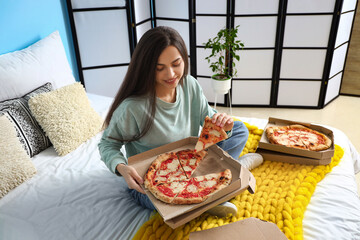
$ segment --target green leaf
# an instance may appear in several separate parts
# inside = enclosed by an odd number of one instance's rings
[[[230,57],[231,64],[233,71],[235,77],[237,72],[235,67],[236,61],[240,61],[240,57],[236,52],[244,48],[244,43],[240,40],[238,38],[239,29],[240,25],[238,25],[231,29],[223,28],[219,30],[217,34],[214,38],[210,38],[204,45],[205,49],[211,48],[211,54],[205,58],[210,65],[210,67],[215,74],[217,73],[224,74],[228,74],[230,70],[228,67],[228,57]],[[209,60],[213,59],[214,61]]]

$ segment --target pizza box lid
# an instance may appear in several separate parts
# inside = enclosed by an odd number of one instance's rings
[[[333,133],[330,129],[317,125],[312,124],[310,123],[287,120],[269,117],[268,122],[264,129],[264,132],[261,138],[259,143],[258,148],[269,150],[277,152],[286,153],[292,155],[301,156],[310,158],[321,159],[328,159],[334,156],[334,138]],[[322,133],[329,137],[331,139],[332,143],[330,148],[326,150],[320,151],[311,151],[307,150],[288,147],[280,145],[273,144],[268,141],[266,134],[266,128],[272,126],[280,126],[291,125],[294,124],[299,124],[304,126]]]
[[[172,228],[175,228],[184,224],[199,216],[207,210],[217,205],[234,197],[243,191],[248,190],[252,193],[254,193],[256,183],[254,177],[249,170],[241,166],[239,162],[235,160],[226,152],[216,145],[209,147],[207,156],[203,159],[192,176],[197,176],[224,171],[226,169],[230,169],[232,173],[232,181],[230,185],[211,196],[206,201],[197,204],[179,205],[164,203],[153,196],[152,193],[142,186],[145,192],[156,208],[161,216],[164,218],[164,222]],[[198,137],[189,137],[184,139],[171,143],[162,146],[139,154],[128,158],[128,164],[135,168],[140,176],[144,176],[148,168],[158,155],[166,152],[177,151],[184,149],[194,149]]]
[[[233,239],[244,240],[250,239],[253,240],[287,240],[287,239],[284,233],[280,231],[276,224],[251,217],[246,219],[228,224],[223,226],[209,229],[201,231],[191,232],[189,236],[189,240],[204,240],[202,239],[211,240],[219,239],[224,240],[235,240]]]
[[[332,158],[325,158],[321,159],[311,158],[299,156],[283,153],[267,150],[258,148],[256,152],[262,155],[265,161],[266,160],[274,161],[279,162],[283,162],[296,164],[313,165],[327,165],[327,164],[331,163]]]

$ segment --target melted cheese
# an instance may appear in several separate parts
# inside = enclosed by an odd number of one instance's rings
[[[215,178],[215,176],[211,174],[207,175],[205,175],[206,180],[210,180]]]
[[[178,166],[179,166],[177,162],[178,161],[173,160],[175,161],[173,161],[167,165],[167,168],[170,170],[168,171],[173,171],[177,170]]]
[[[184,167],[184,171],[192,171],[192,168],[188,166],[184,166],[183,169]]]
[[[197,178],[196,176],[196,181],[204,181],[205,180],[205,176],[198,176]]]
[[[186,184],[186,182],[173,182],[170,184],[170,188],[174,190],[173,191],[174,193],[178,193],[178,192],[182,191],[182,190]]]
[[[164,176],[168,174],[168,171],[164,170],[158,170],[157,175]]]
[[[195,147],[196,152],[197,151],[200,151],[204,149],[204,144],[200,141],[198,141]]]
[[[194,193],[198,191],[198,188],[194,185],[191,184],[187,186],[186,190],[189,192]]]
[[[219,131],[214,130],[210,130],[209,132],[212,136],[213,135],[217,137],[220,137],[221,135]]]
[[[205,181],[200,183],[200,186],[206,188],[212,187],[216,185],[217,183],[217,181],[213,180],[211,181]]]
[[[155,181],[162,182],[166,182],[167,179],[165,178],[167,177],[157,176],[156,175]]]
[[[194,158],[190,159],[189,164],[190,165],[195,165],[196,164],[196,160],[197,159]]]

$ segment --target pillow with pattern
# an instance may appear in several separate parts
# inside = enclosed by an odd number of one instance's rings
[[[40,126],[32,114],[29,108],[28,104],[28,100],[32,97],[38,94],[52,91],[52,83],[47,83],[42,86],[36,89],[31,92],[20,98],[13,99],[0,102],[0,116],[5,115],[15,126],[18,137],[24,148],[29,156],[32,157],[37,154],[49,147],[51,143],[45,133]]]

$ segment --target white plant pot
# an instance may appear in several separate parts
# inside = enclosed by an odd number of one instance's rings
[[[228,92],[231,88],[231,78],[225,80],[221,80],[213,79],[212,77],[212,86],[215,93],[220,94],[227,94]]]

